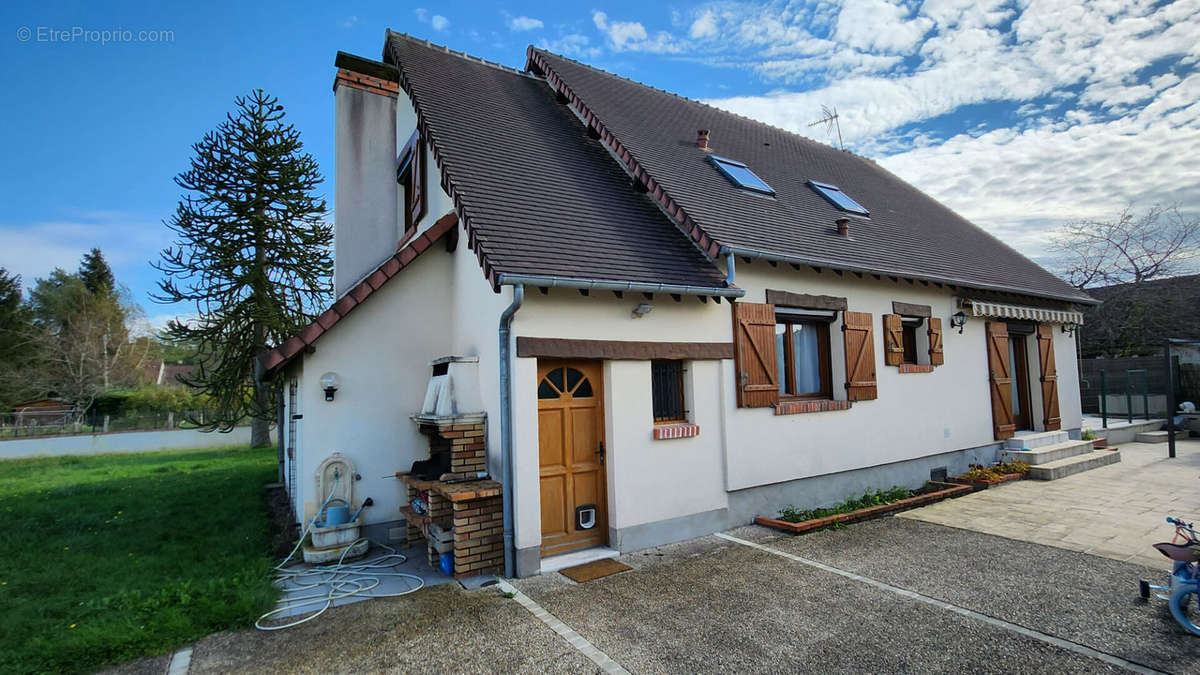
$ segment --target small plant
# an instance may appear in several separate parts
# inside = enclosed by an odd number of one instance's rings
[[[1027,475],[1030,470],[1030,465],[1021,461],[1013,461],[1009,462],[1002,462],[991,467],[993,471],[1001,475],[1016,474]]]
[[[1081,440],[1091,441],[1097,438],[1096,434],[1090,429],[1084,429],[1081,434]]]
[[[864,493],[860,498],[848,500],[827,508],[800,510],[791,505],[785,506],[780,511],[780,520],[795,523],[846,513],[878,505],[893,503],[913,496],[913,492],[906,488],[897,486],[887,490]]]
[[[511,592],[506,592],[502,593],[503,597],[508,598],[506,599],[511,599],[515,597],[515,593],[510,591]]]
[[[969,470],[964,473],[960,476],[961,479],[973,481],[994,481],[1000,479],[1000,474],[991,468],[976,464],[971,464]]]

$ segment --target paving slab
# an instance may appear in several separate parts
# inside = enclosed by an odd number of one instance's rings
[[[1169,459],[1166,443],[1129,443],[1121,446],[1121,462],[1048,482],[1026,480],[1008,483],[954,500],[945,501],[898,514],[902,518],[917,520],[1063,548],[1145,565],[1160,570],[1170,570],[1170,561],[1150,547],[1153,543],[1170,540],[1174,531],[1164,522],[1167,515],[1200,521],[1200,439],[1177,441],[1177,458]]]

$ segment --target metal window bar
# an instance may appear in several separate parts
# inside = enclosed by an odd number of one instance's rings
[[[685,421],[687,411],[684,406],[683,375],[684,370],[682,362],[677,360],[654,360],[651,362],[653,414],[655,423],[664,422]]]

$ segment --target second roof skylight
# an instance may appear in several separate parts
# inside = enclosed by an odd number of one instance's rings
[[[774,189],[760,178],[743,163],[710,154],[709,159],[726,177],[739,187],[768,195],[775,195]]]
[[[869,211],[855,200],[850,197],[838,187],[833,185],[811,180],[808,183],[819,193],[840,209],[844,211],[865,215],[869,215]]]

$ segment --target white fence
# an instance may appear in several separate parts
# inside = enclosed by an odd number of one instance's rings
[[[250,426],[241,426],[227,433],[217,432],[206,433],[190,429],[118,432],[63,436],[36,437],[0,440],[0,459],[9,459],[39,456],[84,455],[149,452],[159,450],[182,449],[198,449],[227,446],[248,445],[250,441]]]

